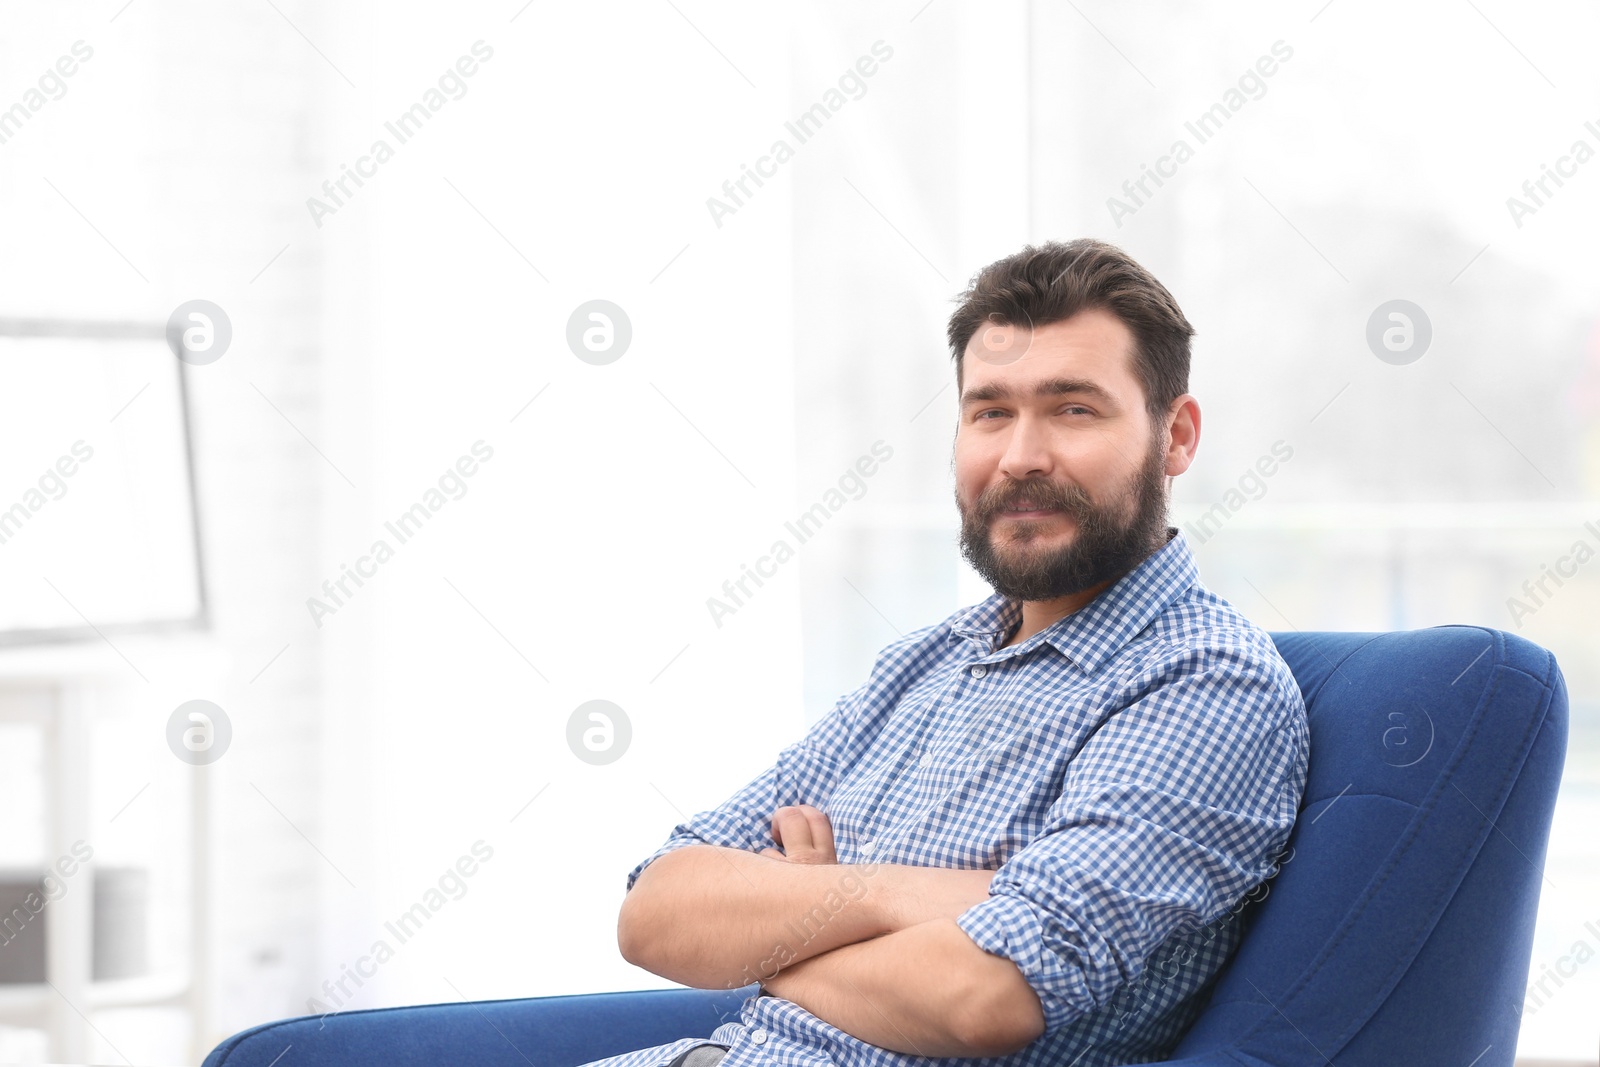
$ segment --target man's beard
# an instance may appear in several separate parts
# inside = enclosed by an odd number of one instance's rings
[[[1124,576],[1166,541],[1167,519],[1164,485],[1164,450],[1159,439],[1153,442],[1140,470],[1116,498],[1098,505],[1077,485],[1058,486],[1044,479],[1008,483],[982,495],[970,510],[962,506],[958,490],[957,504],[962,516],[961,551],[973,568],[1001,595],[1024,601],[1044,601],[1078,593]],[[1012,503],[1023,500],[1064,511],[1076,524],[1069,540],[1058,547],[1045,547],[1045,540],[1054,537],[1060,514],[1036,519],[995,519]],[[996,540],[1003,542],[1003,551],[997,551]]]

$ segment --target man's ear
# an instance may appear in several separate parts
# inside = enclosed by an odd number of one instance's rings
[[[1198,447],[1201,427],[1201,412],[1196,398],[1189,394],[1183,394],[1170,404],[1167,419],[1167,443],[1164,472],[1169,477],[1183,474],[1192,463]]]

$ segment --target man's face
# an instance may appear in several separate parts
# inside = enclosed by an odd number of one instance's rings
[[[1001,594],[1024,601],[1047,601],[1087,590],[1124,575],[1164,542],[1166,526],[1164,426],[1153,425],[1145,409],[1143,390],[1133,370],[1133,336],[1119,318],[1103,309],[1090,309],[1039,329],[987,326],[977,329],[963,356],[963,391],[955,444],[956,500],[962,519],[961,549],[972,567]],[[1037,510],[1017,514],[1009,509],[1026,504]]]

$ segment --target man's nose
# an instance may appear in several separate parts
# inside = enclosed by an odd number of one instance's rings
[[[1048,474],[1052,468],[1049,439],[1046,426],[1042,420],[1023,414],[1016,419],[1000,461],[1000,470],[1015,479],[1022,480]]]

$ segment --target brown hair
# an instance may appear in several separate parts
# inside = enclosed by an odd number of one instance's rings
[[[1134,337],[1134,370],[1145,392],[1147,410],[1156,421],[1165,415],[1171,402],[1188,391],[1190,339],[1194,332],[1171,293],[1150,273],[1119,248],[1100,240],[1081,238],[1066,243],[1048,241],[1038,247],[1031,245],[982,269],[972,279],[948,325],[948,336],[956,367],[958,394],[962,384],[962,359],[974,331],[985,323],[1037,328],[1068,318],[1080,310],[1099,307],[1118,316]]]

